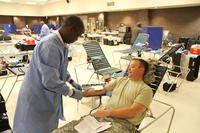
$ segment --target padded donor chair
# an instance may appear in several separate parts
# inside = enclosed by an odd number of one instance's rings
[[[138,126],[137,130],[136,128],[136,133],[140,133],[141,132],[151,125],[152,124],[158,120],[163,116],[169,112],[171,110],[172,112],[169,119],[170,119],[170,121],[167,129],[167,133],[169,133],[173,119],[175,112],[175,108],[171,105],[167,103],[157,100],[153,98],[153,101],[151,102],[155,102],[162,105],[166,106],[166,108],[162,113],[155,117],[152,112],[155,112],[151,110],[149,110],[149,114],[148,112],[147,117],[150,117],[154,119],[142,127]],[[149,75],[154,75],[154,79],[153,80],[155,81],[151,82],[147,82],[149,81],[148,78],[152,79],[152,77],[147,77],[146,81],[145,82],[152,88],[153,94],[154,96],[156,92],[159,87],[160,84],[167,70],[167,67],[159,63],[157,63],[152,66],[149,67],[153,67],[154,71],[150,72]],[[153,72],[153,74],[151,73]]]
[[[138,55],[139,55],[141,51],[146,47],[143,47],[147,44],[144,44],[148,41],[149,35],[150,34],[143,33],[139,33],[136,39],[133,43],[131,47],[132,48],[120,50],[113,51],[115,52],[119,52],[123,54],[126,54],[131,55],[132,53],[136,53],[137,51]],[[113,57],[114,59],[114,56]],[[126,57],[127,59],[127,56]]]
[[[155,71],[154,72],[153,71],[149,73],[150,75],[154,75],[154,80],[156,81],[151,81],[149,83],[147,79],[146,82],[152,88],[154,96],[156,92],[166,72],[168,68],[164,65],[162,64],[166,64],[163,62],[168,62],[168,58],[179,49],[185,46],[182,45],[184,44],[175,44],[159,59],[158,58],[158,63],[157,63],[153,65]],[[138,128],[136,130],[137,132],[135,133],[139,133],[141,132],[147,128],[158,120],[163,116],[169,112],[170,111],[172,111],[171,115],[169,119],[170,119],[169,124],[167,129],[167,133],[171,132],[170,131],[171,126],[174,116],[175,112],[175,108],[171,105],[167,103],[154,99],[153,98],[153,102],[155,102],[162,105],[167,107],[162,113],[155,117],[155,115],[154,117],[151,110],[148,116],[152,118],[153,118],[153,120],[142,127],[140,129],[139,125]],[[152,79],[152,77],[148,78],[151,79]],[[151,74],[152,72],[154,73],[152,74]]]
[[[167,131],[167,133],[169,133],[169,132],[173,118],[175,110],[174,107],[166,103],[158,101],[159,100],[154,100],[154,101],[162,104],[163,105],[167,106],[168,108],[162,113],[155,118],[153,117],[154,118],[153,121],[150,122],[145,125],[146,126],[140,127],[140,125],[136,126],[136,127],[131,124],[128,121],[120,119],[120,122],[119,119],[115,121],[116,120],[110,119],[106,119],[106,122],[110,122],[112,123],[112,127],[107,130],[104,131],[107,132],[111,133],[111,132],[115,133],[120,132],[133,133],[139,133],[146,129],[148,127],[159,119],[164,115],[170,111],[171,110],[173,111],[171,116],[170,118],[170,122]],[[157,89],[160,83],[160,81],[162,81],[163,76],[165,73],[167,68],[166,67],[159,64],[153,64],[151,68],[155,70],[150,72],[153,73],[157,76],[155,76],[155,80],[149,85],[153,86],[151,87]],[[86,117],[84,116],[79,120],[74,120],[62,127],[57,129],[51,133],[62,133],[71,132],[75,132],[75,126],[76,126],[82,122],[82,120]],[[99,84],[86,84],[88,85],[87,87],[91,85],[91,86],[95,86]],[[101,122],[100,118],[98,121]],[[104,84],[100,84],[98,85],[102,85]],[[156,92],[156,91],[157,90],[153,91]],[[92,111],[91,109],[91,111],[90,114]],[[90,126],[89,124],[88,126]],[[102,132],[104,132],[103,130]],[[127,131],[124,131],[125,130]]]
[[[157,63],[153,62],[155,63],[150,64],[149,71],[145,76],[144,79],[145,83],[146,83],[152,88],[153,94],[154,96],[156,92],[167,70],[167,67],[161,64],[156,62]],[[165,106],[167,106],[166,110],[157,116],[155,117],[152,112],[151,109],[148,113],[147,116],[152,118],[153,120],[144,125],[140,129],[140,125],[136,126],[137,127],[136,132],[137,133],[139,133],[146,129],[148,127],[159,119],[170,111],[172,110],[172,113],[169,119],[170,119],[170,121],[167,129],[167,133],[169,133],[173,119],[175,111],[175,108],[169,104],[163,102],[158,100],[153,99],[153,102],[155,102]],[[98,106],[91,110],[90,113],[94,110],[95,110],[101,106],[102,102],[102,96],[106,96],[106,94],[99,96],[99,102]],[[84,84],[83,87],[87,87],[87,88],[91,86],[96,86],[100,85],[102,86],[104,84]],[[111,93],[106,93],[109,94]],[[127,76],[126,74],[125,76]]]
[[[122,54],[126,54],[122,56],[121,55],[120,59],[131,60],[132,56],[133,53],[137,53],[137,56],[140,57],[141,57],[141,53],[143,50],[147,50],[146,44],[144,44],[148,41],[149,35],[150,34],[143,33],[139,33],[136,39],[132,45],[131,48],[127,49],[113,51],[116,52],[118,52]],[[121,67],[121,63],[119,59],[120,68]],[[113,54],[113,61],[114,59],[114,53]]]
[[[153,97],[154,96],[158,89],[160,84],[161,83],[164,76],[168,68],[166,66],[159,62],[149,61],[149,68],[148,72],[144,77],[144,81],[148,86],[152,88],[153,93]],[[142,127],[140,129],[140,125],[136,126],[137,127],[136,132],[136,133],[140,133],[147,128],[152,124],[158,120],[163,116],[169,112],[169,111],[173,111],[172,112],[169,119],[170,119],[170,121],[167,129],[167,133],[169,133],[174,116],[175,112],[175,108],[171,105],[167,103],[157,100],[153,98],[153,101],[151,102],[155,102],[164,106],[166,106],[166,109],[161,113],[157,116],[155,117],[152,112],[152,110],[149,110],[147,117],[149,117],[153,118],[153,120],[149,122]]]
[[[164,65],[163,61],[166,61],[169,56],[181,47],[179,46],[175,47],[174,47],[171,49],[157,61],[155,62],[150,62],[148,63],[152,65],[149,66],[149,70],[148,74],[150,75],[145,75],[145,82],[152,88],[153,92],[153,94],[155,94],[165,74],[167,70],[167,67]],[[157,100],[153,99],[153,102],[156,102],[167,107],[162,113],[155,117],[152,115],[149,116],[153,118],[153,120],[149,122],[143,126],[144,125],[140,125],[143,127],[137,126],[136,133],[139,133],[143,131],[158,120],[159,119],[170,111],[172,111],[172,115],[171,113],[169,124],[167,129],[167,133],[169,133],[174,116],[175,112],[175,108],[171,105],[167,103]],[[88,86],[95,86],[100,84],[85,84],[84,86],[90,87]],[[100,98],[100,105],[101,103],[101,96],[99,96]],[[105,84],[101,84],[99,85],[103,85]],[[90,114],[92,111],[91,109],[91,111]],[[62,129],[64,129],[63,127]],[[56,133],[58,133],[57,131]],[[152,80],[149,80],[150,79]]]
[[[95,73],[96,73],[98,78],[99,78],[99,75],[103,76],[104,74],[108,74],[113,75],[113,74],[121,72],[121,70],[117,68],[111,66],[107,59],[98,42],[94,41],[88,41],[84,43],[83,42],[83,46],[86,52],[87,56],[89,56],[90,60],[89,61],[92,65],[94,69],[94,73],[91,76],[88,82],[88,84],[94,74]],[[76,76],[77,78],[77,73]],[[75,72],[76,74],[76,71]]]
[[[132,45],[131,48],[128,49],[118,50],[114,52],[119,52],[125,54],[133,53],[134,52],[138,52],[136,51],[141,50],[141,45],[143,45],[148,41],[149,35],[150,34],[143,33],[139,33],[136,39]]]

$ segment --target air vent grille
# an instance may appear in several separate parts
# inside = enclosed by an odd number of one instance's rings
[[[107,2],[107,6],[114,6],[115,4],[115,2]]]

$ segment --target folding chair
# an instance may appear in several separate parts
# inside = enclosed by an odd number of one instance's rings
[[[12,130],[9,124],[9,122],[7,114],[6,105],[5,105],[7,102],[16,83],[18,81],[18,77],[24,75],[24,71],[20,68],[16,68],[20,71],[19,72],[15,72],[17,71],[12,67],[7,67],[8,70],[17,76],[17,78],[16,78],[14,83],[11,88],[11,89],[8,94],[6,99],[4,101],[4,99],[1,93],[2,90],[9,76],[7,76],[3,83],[1,88],[0,91],[0,132],[4,132],[5,131],[7,133],[12,133]]]
[[[5,78],[5,79],[1,88],[0,89],[0,93],[1,91],[4,87],[5,83],[6,83],[8,78],[11,77],[16,77],[16,78],[13,85],[12,85],[11,89],[8,94],[7,98],[5,100],[6,103],[9,98],[10,94],[11,94],[14,87],[17,81],[20,81],[17,79],[21,76],[25,75],[26,68],[24,64],[24,63],[28,63],[28,59],[27,58],[27,62],[24,62],[19,64],[19,61],[12,63],[13,62],[9,62],[10,57],[17,56],[23,56],[28,54],[29,56],[32,52],[33,51],[28,52],[30,51],[21,51],[23,52],[13,53],[6,53],[0,54],[3,57],[1,58],[7,62],[9,63],[6,66],[5,64],[5,69],[9,70],[7,71],[11,73],[11,75],[9,74],[8,73],[6,77],[2,77],[4,78]]]
[[[170,121],[168,126],[167,133],[169,133],[173,119],[175,112],[175,108],[171,105],[167,103],[157,100],[154,99],[152,100],[163,105],[167,106],[168,108],[162,113],[156,117],[154,117],[151,111],[149,117],[154,118],[154,120],[148,123],[148,124],[143,127],[139,129],[139,128],[136,130],[140,133],[141,132],[155,122],[170,111],[171,109],[172,111],[172,113],[170,117]],[[159,86],[164,76],[164,75],[166,72],[168,68],[166,66],[162,66],[159,64],[157,64],[156,67],[154,74],[155,74],[155,81],[149,84],[148,85],[152,88],[154,93],[153,93],[154,95]],[[169,57],[179,49],[182,47],[184,47],[183,44],[177,44],[173,46],[159,59],[159,61],[164,62],[169,62],[168,59]],[[172,86],[171,85],[168,91],[170,91],[170,90]]]
[[[145,82],[152,88],[154,93],[153,93],[154,95],[157,90],[163,78],[165,73],[167,73],[165,72],[169,70],[168,69],[166,66],[162,66],[159,64],[163,63],[168,62],[168,58],[179,49],[182,47],[184,47],[183,44],[176,44],[172,46],[163,56],[158,59],[159,62],[162,62],[158,64],[154,64],[155,66],[155,71],[154,73],[150,73],[149,75],[154,74],[155,76],[153,77],[155,81],[151,82],[147,81],[149,80],[148,78]],[[128,76],[128,70],[129,64],[125,72],[122,71],[114,75],[114,78],[125,76]],[[99,84],[89,84],[89,86],[95,85],[95,86]],[[82,85],[85,86],[87,86],[87,84]],[[130,57],[131,59],[133,58],[131,57]],[[101,103],[101,102],[100,100],[100,105]],[[152,76],[151,79],[152,81]],[[166,65],[165,63],[164,65]],[[163,75],[161,75],[162,73]],[[102,85],[101,83],[100,85]],[[101,95],[100,98],[101,99]]]
[[[152,112],[150,110],[150,115],[148,116],[155,119],[144,126],[145,127],[139,128],[137,129],[138,133],[142,132],[145,129],[158,120],[163,116],[169,112],[171,109],[172,113],[170,117],[170,121],[167,129],[167,133],[169,133],[174,116],[175,112],[175,108],[171,105],[167,103],[157,100],[153,99],[153,101],[168,107],[164,112],[157,116],[158,117],[153,116]],[[148,85],[152,88],[154,93],[153,93],[154,95],[159,86],[168,68],[166,66],[162,66],[159,64],[157,64],[156,67],[154,74],[155,74],[155,81],[149,84]],[[184,47],[183,44],[177,44],[173,46],[157,61],[163,62],[161,63],[165,62],[169,62],[168,59],[169,57],[179,49],[182,47]],[[170,88],[168,89],[171,89],[171,85]]]
[[[11,72],[15,77],[16,75],[16,78],[13,85],[12,84],[11,90],[10,90],[6,99],[5,102],[7,102],[12,92],[15,85],[19,80],[20,75],[21,76],[24,76],[25,75],[26,67],[19,65],[17,66],[7,66],[6,69]],[[5,79],[1,88],[0,91],[0,93],[2,89],[3,89],[6,82],[9,77],[13,77],[8,75],[5,77]]]
[[[173,119],[175,112],[175,108],[171,105],[167,103],[157,100],[153,99],[153,102],[156,102],[165,106],[167,106],[167,109],[159,115],[156,118],[153,114],[151,110],[149,110],[149,114],[146,116],[153,118],[153,120],[141,128],[140,129],[138,125],[138,128],[136,130],[137,132],[135,133],[139,133],[141,132],[155,122],[170,111],[171,109],[172,111],[172,113],[170,117],[170,121],[168,126],[167,133],[169,133]],[[167,67],[166,66],[162,66],[162,64],[158,64],[160,63],[156,64],[155,65],[155,71],[154,73],[155,77],[155,81],[150,83],[146,83],[150,86],[148,87],[151,87],[153,91],[153,95],[155,95],[156,92],[165,74],[167,70]]]
[[[111,66],[108,61],[100,46],[98,42],[94,41],[90,41],[83,43],[83,46],[87,54],[90,58],[90,61],[94,69],[94,73],[91,76],[88,82],[88,84],[94,74],[96,73],[97,74],[97,78],[99,79],[99,75],[103,76],[104,74],[108,74],[113,75],[114,73],[118,73],[122,71],[123,70],[117,69],[119,68],[111,67]],[[75,72],[77,78],[77,74],[75,70]]]
[[[184,43],[179,43],[177,44],[173,44],[169,50],[163,55],[159,58],[159,60],[167,63],[170,62],[168,60],[171,55],[172,57],[172,53],[173,55],[178,49],[183,48],[184,48]]]
[[[147,82],[149,81],[147,78],[145,82],[152,88],[153,94],[154,96],[156,92],[165,74],[167,70],[167,67],[162,65],[163,64],[157,63],[151,65],[151,69],[153,69],[153,71],[149,74],[154,75],[154,79],[153,82]],[[170,121],[168,126],[167,133],[169,133],[169,129],[170,130],[174,115],[175,111],[175,108],[171,105],[161,101],[153,99],[153,101],[166,106],[169,107],[166,110],[156,117],[153,114],[151,110],[149,110],[149,112],[147,116],[153,118],[153,120],[141,128],[138,127],[141,125],[135,126],[137,127],[136,132],[136,133],[140,133],[141,132],[155,122],[170,111],[171,109],[172,111],[172,113],[170,117]],[[102,102],[102,96],[106,96],[106,94],[102,95],[99,95],[99,103],[97,107],[93,108],[90,112],[90,113],[94,110],[95,110],[101,106]],[[96,86],[101,85],[102,86],[105,84],[85,84],[81,86],[85,87]]]
[[[172,82],[169,84],[171,84],[168,88],[167,90],[166,88],[164,89],[166,92],[170,92],[181,86],[181,85],[183,81],[186,77],[188,74],[190,70],[188,67],[189,66],[180,66],[182,65],[175,63],[174,60],[170,66],[169,64],[170,68],[169,66],[167,72],[168,81]],[[174,56],[181,58],[180,54],[185,52],[185,50],[179,50],[180,48],[184,48],[184,44],[182,43],[180,44],[176,44],[172,45],[170,49],[162,56],[160,57],[159,61],[161,61],[167,63],[167,66],[170,62],[169,57],[172,57],[172,60]],[[179,80],[178,82],[179,77],[183,78],[181,79],[179,85],[178,84]],[[178,85],[174,88],[173,85],[176,84]],[[185,55],[184,58],[186,58]]]
[[[150,72],[154,74],[155,79],[154,81],[148,82],[147,83],[152,89],[153,90],[153,94],[155,94],[165,74],[168,68],[167,68],[163,62],[164,61],[168,58],[162,58],[157,62],[151,65],[150,68],[154,70]],[[171,105],[167,103],[159,101],[160,100],[153,100],[153,101],[161,104],[168,107],[168,108],[156,117],[155,118],[152,114],[149,116],[155,119],[144,126],[140,128],[138,125],[136,130],[137,132],[138,133],[139,133],[146,129],[148,127],[159,119],[171,110],[172,110],[172,113],[170,117],[170,121],[167,129],[167,133],[169,133],[174,116],[175,112],[175,108]],[[176,47],[176,50],[173,48],[171,49],[174,49],[170,51],[166,54],[170,54],[168,55],[162,56],[165,57],[169,57],[169,55],[177,50],[178,50],[178,47]],[[88,88],[88,86],[105,85],[103,84],[86,84],[82,86],[87,86]],[[100,99],[100,103],[101,105],[101,101]],[[77,124],[76,122],[75,124]]]
[[[7,133],[12,133],[12,130],[9,124],[7,113],[6,107],[5,105],[7,102],[15,86],[15,84],[20,80],[18,79],[21,75],[22,77],[25,73],[26,68],[23,66],[18,66],[20,65],[16,66],[7,66],[6,69],[14,75],[7,75],[6,77],[2,77],[5,78],[5,79],[0,89],[0,133],[5,131]],[[1,92],[3,89],[6,82],[9,77],[14,77],[12,76],[16,76],[16,78],[13,85],[11,87],[10,91],[8,93],[7,98],[4,99],[1,93]]]
[[[143,33],[139,33],[136,39],[131,47],[132,48],[122,50],[118,50],[114,52],[119,52],[125,54],[129,54],[134,52],[138,52],[136,51],[141,50],[141,46],[143,43],[144,45],[146,41],[147,43],[149,36],[149,34]]]
[[[168,68],[165,66],[167,61],[168,58],[180,48],[184,45],[180,44],[178,44],[174,46],[167,52],[159,59],[158,58],[158,63],[152,64],[154,65],[150,68],[155,70],[151,71],[150,75],[154,75],[154,79],[155,78],[153,82],[147,82],[149,81],[148,79],[146,80],[144,79],[147,84],[151,87],[153,91],[153,95],[155,94],[166,72]],[[167,109],[159,115],[156,118],[150,110],[150,114],[148,116],[154,119],[155,120],[153,120],[141,128],[138,126],[136,130],[137,132],[138,133],[142,132],[144,130],[159,119],[170,111],[172,111],[172,113],[170,117],[170,121],[167,129],[167,133],[169,133],[174,116],[175,112],[175,108],[171,105],[167,103],[157,100],[153,99],[153,101],[165,106],[167,106]],[[101,101],[103,94],[102,96],[98,96],[100,97],[100,101],[98,107],[100,106],[102,102]],[[152,80],[152,77],[151,78]]]
[[[137,56],[140,57],[141,57],[141,51],[147,48],[144,46],[147,44],[144,44],[148,41],[149,35],[150,34],[143,33],[139,33],[136,39],[131,47],[132,48],[121,50],[117,50],[113,52],[118,52],[124,54],[129,54],[125,56],[121,56],[120,59],[130,60],[132,57],[132,53],[137,53]],[[121,67],[121,63],[119,59],[120,69]],[[113,61],[114,59],[114,54],[113,56]]]

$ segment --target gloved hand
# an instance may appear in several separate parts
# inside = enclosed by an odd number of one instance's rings
[[[73,81],[71,84],[74,88],[81,91],[82,89],[82,87],[80,85]]]
[[[112,95],[112,91],[106,91],[106,96],[107,96],[111,97]]]
[[[82,91],[76,90],[74,88],[72,96],[69,96],[76,99],[78,100],[81,100],[83,96],[83,95]]]

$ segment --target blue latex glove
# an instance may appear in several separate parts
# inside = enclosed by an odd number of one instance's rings
[[[111,97],[112,95],[112,91],[106,91],[106,96],[107,96]]]
[[[75,99],[80,100],[82,99],[83,95],[82,91],[76,90],[74,90],[74,93],[71,97]]]
[[[82,87],[80,85],[73,81],[71,84],[74,88],[81,91],[82,89]]]

